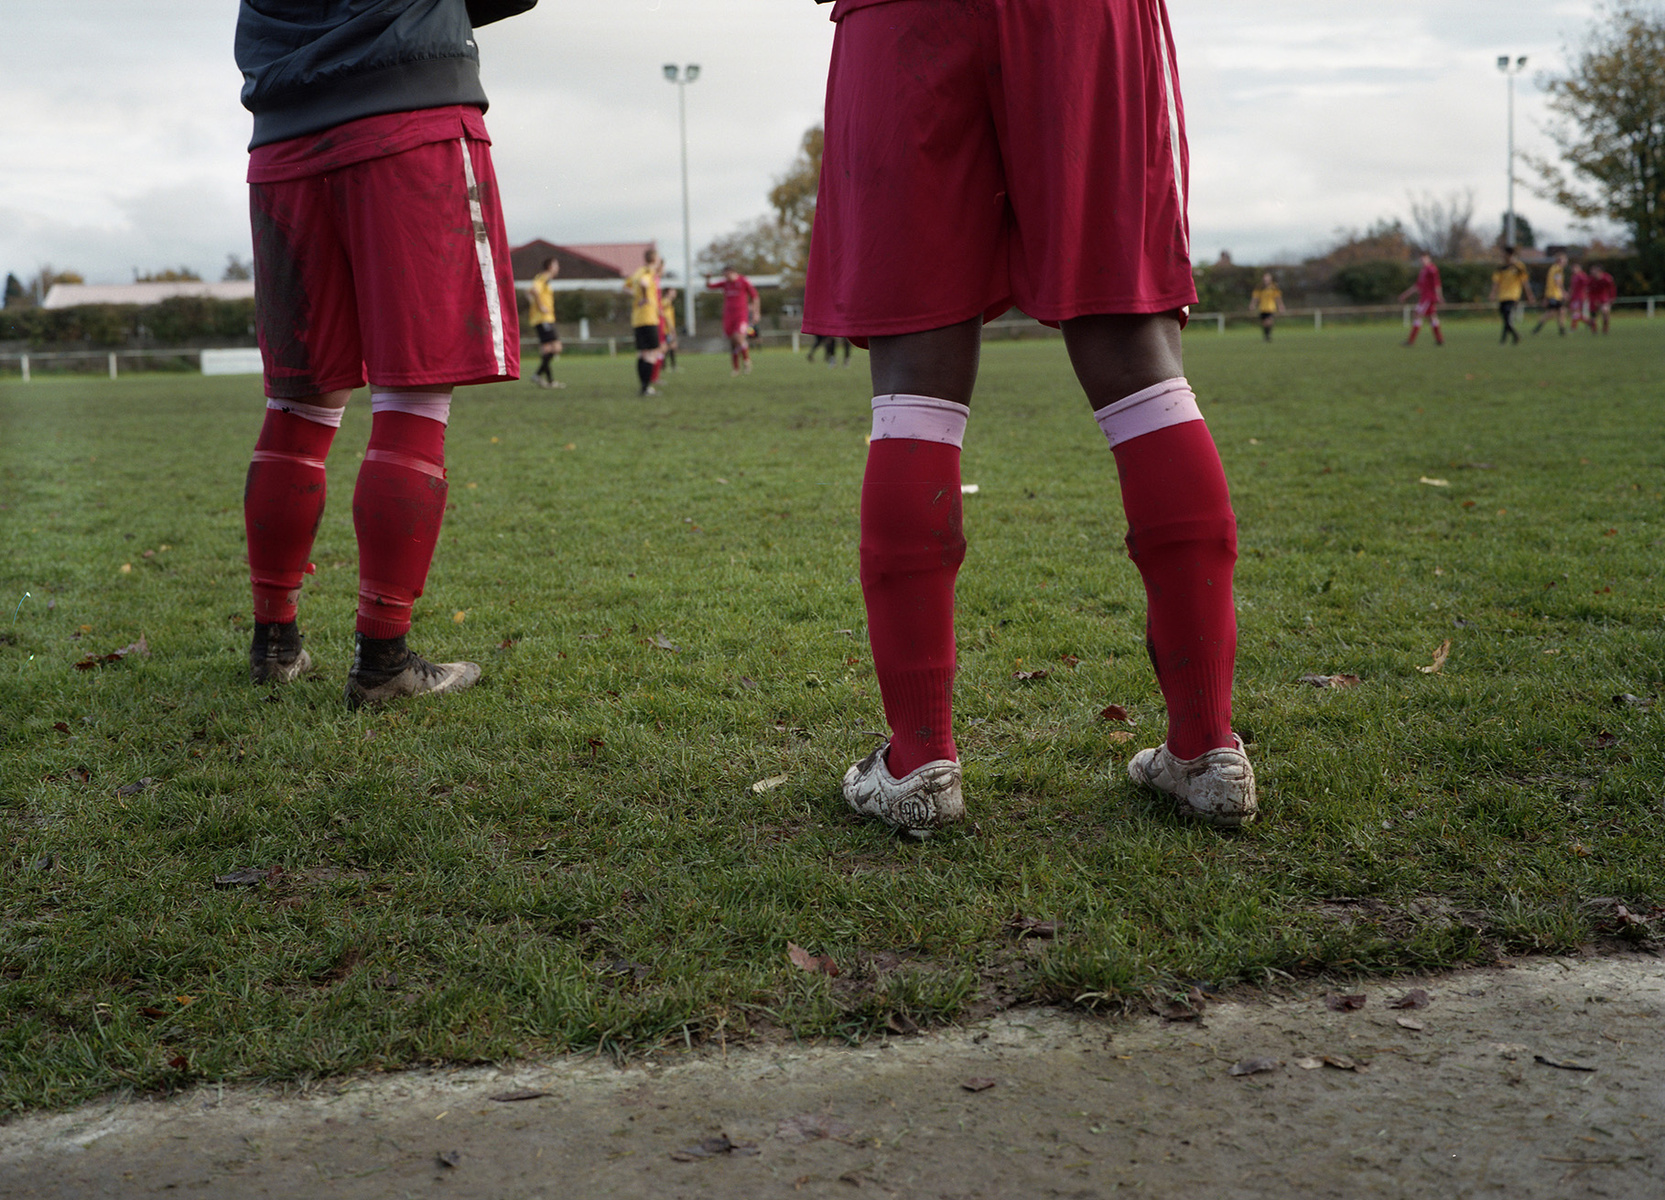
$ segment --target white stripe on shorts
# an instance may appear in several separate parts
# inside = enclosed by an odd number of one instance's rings
[[[478,186],[472,164],[468,138],[462,138],[460,142],[473,233],[488,313],[496,368],[499,376],[507,373],[501,300],[495,277],[495,267]]]
[[[1180,233],[1185,253],[1189,256],[1189,244],[1186,208],[1186,198],[1180,149],[1182,136],[1177,104],[1177,84],[1168,45],[1169,30],[1164,6],[1161,10],[1162,19],[1157,30],[1157,40],[1159,45],[1163,74],[1163,85],[1169,121],[1170,147],[1180,222]]]

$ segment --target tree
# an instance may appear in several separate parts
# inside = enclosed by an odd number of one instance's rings
[[[1532,189],[1585,221],[1607,219],[1629,230],[1642,270],[1655,280],[1665,279],[1665,102],[1665,13],[1656,7],[1623,2],[1604,6],[1565,75],[1548,79],[1549,107],[1560,119],[1548,129],[1566,166],[1533,155],[1525,158],[1542,179]]]
[[[135,268],[135,282],[174,282],[201,281],[201,276],[188,267],[182,266],[176,269],[165,269],[158,271],[140,273]]]
[[[235,254],[228,254],[226,267],[222,276],[222,282],[241,281],[247,281],[253,279],[252,263],[241,259]]]
[[[808,259],[809,240],[814,218],[823,149],[823,127],[815,125],[802,136],[798,155],[783,175],[777,177],[768,197],[774,215],[755,218],[709,244],[695,260],[702,271],[714,272],[729,264],[748,274],[782,274],[802,279]]]
[[[3,302],[2,306],[8,308],[26,306],[32,302],[27,290],[14,274],[8,273],[5,282]]]
[[[1484,243],[1472,228],[1474,201],[1473,190],[1452,192],[1442,201],[1428,192],[1419,200],[1411,199],[1411,214],[1417,248],[1441,260],[1453,262],[1481,257],[1485,251]]]
[[[60,272],[55,270],[48,264],[43,264],[29,284],[29,292],[37,304],[43,302],[54,284],[61,283],[84,284],[84,277],[78,272],[72,270]]]
[[[1535,233],[1529,220],[1517,212],[1514,217],[1515,228],[1513,244],[1518,248],[1536,248]],[[1496,244],[1499,249],[1508,244],[1509,226],[1509,212],[1501,213],[1498,238]]]
[[[1416,249],[1408,232],[1400,220],[1380,220],[1361,233],[1357,230],[1337,230],[1337,241],[1323,256],[1313,261],[1337,268],[1360,262],[1379,261],[1407,261],[1414,257]]]

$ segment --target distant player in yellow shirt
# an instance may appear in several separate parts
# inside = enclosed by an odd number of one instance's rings
[[[1499,344],[1513,340],[1515,345],[1521,341],[1514,323],[1516,309],[1524,303],[1530,303],[1533,297],[1529,274],[1512,245],[1503,248],[1504,262],[1501,268],[1493,273],[1490,298],[1498,303],[1503,326]]]
[[[551,281],[559,274],[559,264],[557,258],[551,257],[543,262],[541,271],[534,276],[530,292],[530,319],[538,336],[542,358],[533,378],[537,385],[546,388],[563,388],[564,383],[553,380],[551,366],[552,360],[560,355],[563,348],[555,322],[554,294]]]
[[[1560,336],[1565,336],[1567,332],[1565,310],[1567,295],[1565,274],[1568,259],[1565,253],[1556,256],[1548,271],[1543,292],[1544,307],[1543,315],[1533,329],[1533,335],[1538,334],[1549,320],[1554,316]]]
[[[1282,298],[1283,294],[1270,272],[1263,273],[1261,286],[1251,293],[1251,310],[1258,313],[1264,340],[1270,342],[1276,315],[1286,311]]]
[[[653,385],[656,376],[656,369],[663,356],[661,329],[661,302],[658,281],[663,265],[656,249],[650,248],[644,252],[644,265],[627,278],[625,288],[632,296],[632,330],[638,355],[636,367],[642,396],[658,394]]]

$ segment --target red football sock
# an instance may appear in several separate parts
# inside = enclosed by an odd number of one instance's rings
[[[738,370],[740,366],[740,352],[736,349],[731,349],[731,369]]]
[[[663,365],[663,359],[655,359],[652,363],[649,383],[654,383],[658,381],[662,373]]]
[[[245,490],[245,518],[255,621],[286,624],[296,619],[298,595],[326,500],[325,460],[337,429],[281,410],[268,408],[249,468]]]
[[[1433,335],[1438,345],[1444,345],[1444,340],[1440,324],[1436,319],[1431,325]]]
[[[1232,743],[1231,706],[1237,630],[1231,578],[1237,555],[1236,522],[1217,449],[1204,421],[1186,421],[1117,443],[1114,450],[1129,527],[1126,546],[1141,574],[1147,594],[1147,646],[1168,710],[1167,747],[1173,755],[1186,760]]]
[[[934,759],[958,760],[952,732],[952,690],[955,672],[954,595],[956,573],[965,556],[960,485],[960,450],[955,444],[889,437],[870,443],[861,501],[860,573],[876,673],[891,734],[888,768],[897,778]]]
[[[373,413],[371,436],[354,494],[353,511],[359,550],[359,601],[356,630],[368,638],[386,639],[409,632],[413,602],[422,592],[443,519],[448,489],[443,465],[445,424],[428,418],[391,409]]]
[[[1419,321],[1412,324],[1410,333],[1407,339],[1407,344],[1414,344],[1422,327]]]

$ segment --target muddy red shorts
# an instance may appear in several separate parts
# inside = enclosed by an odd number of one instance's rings
[[[365,384],[399,388],[488,382],[519,378],[518,321],[508,249],[485,127],[477,108],[457,107],[365,118],[323,132],[254,149],[249,176],[259,338],[268,397],[294,399]]]
[[[859,337],[916,332],[998,314],[1013,306],[1049,323],[1089,314],[1164,312],[1195,302],[1186,213],[1188,162],[1172,41],[1161,0],[840,0],[827,96],[825,150],[808,272],[804,328],[811,333]]]

